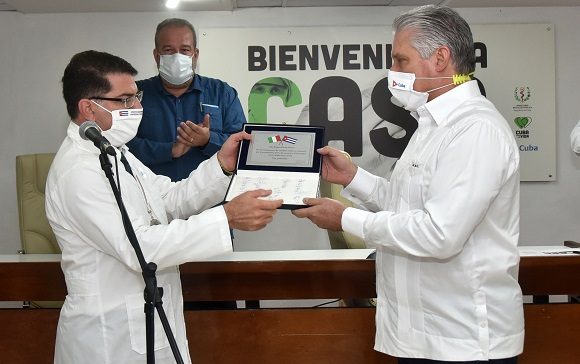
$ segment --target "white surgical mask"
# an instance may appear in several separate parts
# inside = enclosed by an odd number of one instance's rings
[[[159,74],[164,80],[173,85],[181,85],[193,78],[193,57],[181,54],[182,53],[176,53],[169,55],[160,55]]]
[[[120,147],[134,138],[137,133],[143,113],[143,109],[122,109],[111,111],[91,99],[93,103],[111,114],[112,118],[112,125],[108,130],[102,131],[102,135],[115,147]]]
[[[429,93],[452,85],[457,85],[470,80],[470,75],[466,75],[458,74],[451,77],[416,77],[414,73],[397,72],[389,70],[388,73],[388,87],[394,99],[394,104],[404,107],[407,111],[415,111],[420,107],[426,104],[428,100]],[[451,83],[435,88],[425,92],[420,92],[413,89],[413,86],[416,79],[441,79],[446,78],[452,79]]]

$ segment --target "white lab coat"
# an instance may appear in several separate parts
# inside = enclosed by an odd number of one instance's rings
[[[62,268],[66,282],[68,294],[61,311],[56,340],[55,364],[99,363],[146,363],[146,357],[143,289],[144,285],[136,255],[126,236],[119,211],[109,183],[101,168],[98,156],[99,152],[91,143],[80,138],[78,125],[71,123],[68,128],[67,135],[54,159],[46,183],[46,213],[62,252]],[[190,362],[184,322],[182,293],[178,265],[188,261],[201,260],[214,255],[232,251],[231,239],[225,212],[221,206],[212,208],[223,199],[229,180],[222,172],[215,156],[202,164],[185,180],[173,184],[168,177],[155,175],[129,152],[125,152],[135,176],[142,186],[118,162],[122,197],[146,260],[156,262],[158,286],[164,288],[163,305],[185,363]],[[157,313],[155,313],[155,341],[156,363],[168,363],[175,362]],[[162,224],[150,227],[151,214]],[[110,158],[115,169],[114,158]],[[148,213],[148,204],[152,212]]]

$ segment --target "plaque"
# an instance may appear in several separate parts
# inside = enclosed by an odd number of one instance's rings
[[[270,124],[244,124],[244,131],[252,135],[252,141],[244,140],[241,144],[235,173],[232,177],[225,199],[226,202],[247,191],[258,189],[267,189],[272,190],[272,195],[263,198],[270,200],[283,199],[282,209],[292,209],[304,207],[303,199],[307,197],[318,197],[322,157],[315,151],[323,146],[324,138],[324,127]]]

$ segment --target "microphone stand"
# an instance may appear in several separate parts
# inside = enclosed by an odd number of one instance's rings
[[[144,308],[146,323],[146,344],[147,364],[155,364],[154,339],[155,334],[154,329],[154,310],[156,308],[175,359],[178,364],[184,363],[180,353],[164,310],[162,304],[163,288],[157,286],[156,272],[157,266],[154,262],[147,263],[142,252],[122,199],[120,191],[114,180],[112,166],[107,155],[107,151],[100,147],[101,153],[99,157],[102,168],[110,184],[121,214],[124,227],[128,238],[131,244],[134,249],[142,271],[142,275],[145,282],[144,297]]]

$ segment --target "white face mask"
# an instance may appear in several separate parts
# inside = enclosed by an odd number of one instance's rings
[[[173,85],[181,85],[193,78],[193,57],[188,56],[180,53],[176,53],[169,55],[160,55],[159,74],[164,80]]]
[[[404,107],[407,111],[415,111],[420,107],[426,104],[428,100],[429,93],[448,86],[460,84],[470,80],[470,75],[463,75],[459,74],[451,77],[416,77],[414,73],[409,73],[399,72],[388,70],[388,87],[395,100],[394,104]],[[416,79],[442,79],[447,78],[452,79],[451,83],[423,92],[416,91],[412,88]]]
[[[108,130],[102,131],[102,135],[115,147],[120,147],[134,138],[137,133],[143,113],[143,109],[122,109],[111,111],[96,102],[91,100],[93,103],[111,114],[112,118],[112,125]]]

